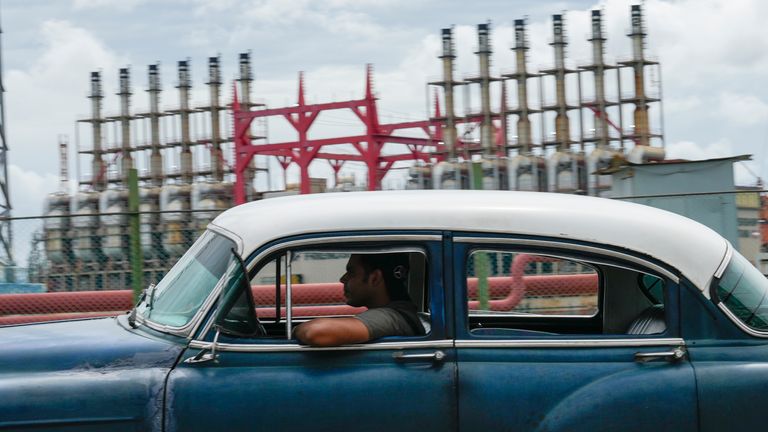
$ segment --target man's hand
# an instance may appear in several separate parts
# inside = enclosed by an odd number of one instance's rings
[[[369,331],[363,322],[356,318],[318,318],[297,326],[294,332],[295,337],[301,342],[310,346],[323,347],[327,347],[367,342],[370,338]]]

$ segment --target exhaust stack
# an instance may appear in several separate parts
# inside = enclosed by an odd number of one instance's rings
[[[250,52],[239,53],[239,76],[238,80],[240,84],[240,94],[238,95],[240,100],[240,106],[249,111],[251,107],[251,84],[253,80],[253,76],[251,67]],[[255,175],[255,168],[256,158],[254,157],[249,164],[244,173],[244,182],[246,186],[246,199],[249,201],[253,200],[253,183]]]
[[[191,184],[193,175],[192,170],[192,155],[190,147],[191,143],[190,130],[190,114],[191,110],[189,105],[190,97],[191,82],[189,70],[189,60],[178,61],[178,83],[177,87],[179,90],[180,104],[179,108],[181,119],[181,142],[180,165],[181,182],[187,184]]]
[[[150,125],[151,143],[150,166],[150,176],[152,186],[158,187],[163,185],[163,159],[160,150],[160,107],[159,109],[161,87],[158,64],[153,64],[148,67],[149,86],[148,90],[150,98]]]
[[[442,31],[442,54],[439,58],[442,60],[443,70],[443,79],[442,84],[444,88],[445,116],[445,122],[443,128],[443,139],[448,153],[447,158],[450,162],[456,160],[456,151],[457,137],[455,115],[454,88],[455,84],[453,75],[454,69],[455,50],[451,28],[444,28]]]
[[[604,62],[604,57],[605,49],[604,44],[606,39],[603,34],[602,18],[600,10],[592,10],[591,17],[592,37],[588,40],[592,43],[593,59],[594,86],[595,96],[594,104],[595,116],[595,121],[594,125],[596,142],[598,147],[607,147],[609,143],[609,134],[607,114],[606,110],[607,108],[605,88],[605,74],[606,66]]]
[[[531,153],[532,143],[531,123],[529,118],[530,110],[528,104],[528,92],[527,79],[530,76],[527,71],[527,52],[529,48],[525,27],[525,21],[521,19],[517,19],[514,23],[515,35],[515,46],[511,49],[515,52],[516,62],[516,73],[514,74],[517,84],[518,115],[517,124],[517,130],[518,144],[521,146],[519,151],[522,155]]]
[[[59,135],[59,146],[60,168],[60,193],[68,194],[69,192],[68,160],[68,137],[65,135]]]
[[[210,95],[211,133],[211,173],[214,181],[219,182],[223,181],[223,156],[221,146],[220,111],[221,111],[220,102],[220,95],[222,82],[218,57],[209,57],[209,81],[205,84],[209,84]]]
[[[492,52],[490,41],[490,23],[478,24],[478,50],[475,54],[479,56],[479,68],[480,74],[479,78],[481,98],[481,113],[482,117],[480,133],[480,140],[484,156],[488,157],[492,155],[494,142],[493,137],[493,127],[491,117],[490,86],[490,56]]]
[[[557,108],[557,112],[555,120],[555,138],[562,151],[568,151],[570,148],[570,130],[569,119],[567,114],[568,108],[566,99],[565,82],[566,69],[565,66],[565,48],[567,44],[564,33],[564,24],[562,14],[553,15],[553,41],[550,45],[554,47],[555,55],[556,104]]]
[[[92,116],[91,120],[92,126],[93,153],[92,168],[92,188],[96,191],[104,191],[106,183],[106,167],[103,160],[103,155],[102,144],[103,140],[102,131],[102,101],[103,97],[100,72],[91,72],[91,94],[88,96],[92,104]]]
[[[116,94],[120,97],[120,103],[121,109],[120,113],[121,133],[121,170],[123,185],[127,188],[129,172],[133,167],[133,161],[131,147],[130,118],[130,98],[131,94],[130,83],[130,75],[128,67],[119,69],[119,87],[120,91]]]
[[[635,99],[634,123],[635,127],[634,134],[638,145],[645,146],[649,146],[649,134],[648,109],[647,100],[645,92],[645,82],[644,71],[646,63],[644,56],[644,40],[646,36],[643,20],[641,5],[631,5],[631,33],[628,35],[632,41],[634,78]]]

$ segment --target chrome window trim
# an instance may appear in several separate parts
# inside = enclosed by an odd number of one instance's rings
[[[454,343],[456,348],[599,348],[622,347],[668,346],[685,346],[685,341],[680,338],[634,338],[630,339],[533,339],[525,340],[521,339],[511,340],[458,340]]]
[[[233,241],[236,245],[238,249],[238,254],[242,255],[244,247],[244,243],[242,238],[235,233],[231,231],[211,223],[206,228],[229,239]]]
[[[671,280],[675,283],[679,283],[679,277],[673,273],[660,266],[638,257],[623,253],[591,246],[568,243],[557,241],[507,238],[492,237],[454,237],[454,243],[498,244],[524,246],[551,247],[588,253],[592,253],[628,261],[641,266],[652,270]]]
[[[382,234],[380,235],[362,235],[321,237],[288,241],[276,244],[263,251],[252,260],[247,266],[248,273],[257,264],[267,256],[278,250],[300,246],[324,245],[328,243],[358,242],[371,241],[442,241],[442,235],[434,235]],[[204,335],[208,333],[213,325],[213,320],[209,319],[205,324],[201,333]],[[213,289],[211,299],[218,298],[222,287],[221,283]],[[402,248],[392,247],[385,250],[406,251],[410,251],[414,248]],[[196,326],[190,333],[188,339],[191,339],[191,335],[197,334],[200,323],[198,321]],[[211,307],[206,302],[203,306]],[[424,249],[419,252],[425,253]]]
[[[415,341],[391,342],[384,342],[348,345],[333,347],[313,347],[305,345],[293,344],[246,344],[216,343],[216,349],[217,352],[303,352],[334,351],[362,351],[385,350],[420,349],[441,348],[453,348],[455,343],[451,340],[443,340]],[[192,340],[189,344],[189,348],[206,349],[210,349],[213,342],[208,342],[196,340]]]
[[[523,313],[511,311],[510,312],[488,313],[478,313],[480,314],[472,313],[474,310],[469,310],[468,316],[474,318],[512,318],[516,317],[523,318],[554,318],[581,319],[588,320],[594,318],[597,314],[588,316],[586,315],[569,315],[547,314],[543,314]]]
[[[728,318],[733,322],[743,331],[747,333],[752,336],[763,338],[768,338],[768,332],[760,331],[753,329],[744,323],[740,320],[725,306],[723,302],[720,302],[716,304],[718,308],[725,313]]]
[[[726,251],[722,261],[714,273],[714,277],[720,279],[724,272],[730,262],[733,255],[733,247],[730,243],[726,241],[727,245]]]

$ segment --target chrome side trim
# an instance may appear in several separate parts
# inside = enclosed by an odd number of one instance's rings
[[[637,257],[619,252],[590,246],[566,243],[555,241],[523,239],[490,237],[455,237],[454,242],[459,243],[498,244],[505,244],[523,246],[552,247],[588,253],[592,253],[628,261],[633,263],[650,269],[658,273],[671,280],[675,283],[679,283],[679,277],[664,268],[660,266]],[[584,261],[589,262],[589,260]]]
[[[638,338],[634,339],[598,339],[546,340],[542,339],[530,340],[459,340],[455,341],[455,348],[598,348],[621,347],[664,346],[685,346],[685,340],[678,338]]]
[[[293,256],[292,251],[288,250],[286,253],[286,297],[285,301],[286,307],[286,337],[289,341],[293,335],[292,322],[292,264]],[[276,301],[276,308],[279,306]],[[279,313],[277,317],[279,320]],[[247,278],[247,275],[243,276]]]
[[[336,347],[312,347],[304,345],[294,344],[243,344],[219,343],[215,346],[218,352],[305,352],[328,351],[360,351],[383,350],[421,349],[440,348],[453,348],[455,342],[451,340],[435,340],[433,341],[415,341],[393,342],[383,342],[362,344],[348,345]],[[209,342],[193,340],[189,343],[189,348],[210,349],[213,344]]]
[[[383,235],[347,236],[338,236],[296,240],[283,242],[275,245],[263,251],[252,260],[247,267],[248,272],[265,257],[273,253],[278,250],[299,246],[324,245],[328,243],[354,242],[371,241],[442,241],[441,235],[410,235],[402,234],[392,235],[382,234]],[[220,284],[215,287],[206,303],[200,309],[206,308],[206,315],[210,306],[208,300],[215,299],[219,297],[223,285]],[[418,251],[424,253],[424,249],[419,249],[404,247],[392,247],[385,250],[399,252],[409,252]],[[212,320],[208,320],[202,330],[202,334],[207,334],[210,330],[213,324]],[[188,335],[194,335],[198,333],[199,321],[194,329]]]
[[[748,326],[740,320],[721,302],[717,303],[718,308],[725,313],[728,318],[733,322],[743,331],[753,336],[763,338],[768,338],[768,332],[763,332],[755,330]]]

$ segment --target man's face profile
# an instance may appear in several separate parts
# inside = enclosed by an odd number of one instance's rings
[[[374,284],[378,270],[367,273],[358,255],[351,255],[346,265],[346,271],[340,279],[344,286],[344,294],[347,304],[354,307],[368,306],[375,294],[376,289]]]

